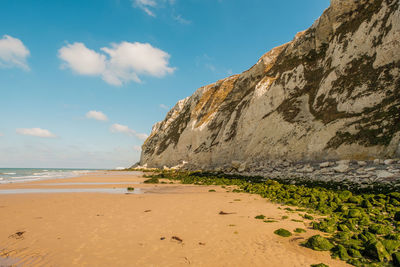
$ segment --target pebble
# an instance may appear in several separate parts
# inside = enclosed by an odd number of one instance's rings
[[[366,166],[367,164],[367,162],[363,161],[357,161],[357,164],[360,166]]]
[[[388,160],[384,160],[384,164],[386,165],[390,165],[395,163],[395,160],[391,159],[386,159]]]
[[[379,170],[376,172],[377,178],[390,178],[394,176],[394,174],[390,172],[383,170]]]
[[[349,171],[349,166],[345,164],[341,164],[333,168],[334,171],[340,173],[344,173]]]

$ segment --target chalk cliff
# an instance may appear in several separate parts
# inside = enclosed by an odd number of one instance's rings
[[[400,156],[400,0],[331,0],[331,5],[309,29],[296,35],[292,41],[274,49],[263,55],[255,65],[241,74],[232,76],[200,88],[191,96],[180,101],[168,113],[164,120],[154,125],[151,134],[142,147],[141,164],[150,167],[175,166],[186,160],[192,166],[210,169],[236,161],[254,163],[275,159],[306,160],[386,158]]]

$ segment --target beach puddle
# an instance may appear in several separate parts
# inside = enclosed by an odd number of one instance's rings
[[[15,264],[17,264],[19,260],[14,258],[6,257],[5,258],[1,257],[0,258],[0,266],[3,267],[3,266],[5,267],[18,266]],[[1,250],[0,252],[1,254]]]
[[[99,193],[122,194],[143,194],[144,192],[143,190],[139,188],[135,188],[133,191],[129,191],[125,188],[57,188],[45,189],[39,188],[41,189],[8,189],[0,190],[0,195],[9,194],[29,194],[52,193]]]
[[[44,183],[39,185],[59,186],[63,186],[78,185],[118,185],[127,184],[125,185],[134,184],[142,184],[139,182],[68,182],[64,183]]]

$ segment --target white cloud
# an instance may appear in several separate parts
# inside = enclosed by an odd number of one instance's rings
[[[15,130],[18,134],[25,135],[40,137],[45,138],[55,138],[56,136],[48,130],[39,128],[19,128]]]
[[[106,56],[99,54],[92,50],[87,48],[83,43],[78,43],[70,44],[63,47],[59,50],[59,57],[66,62],[62,67],[69,67],[74,71],[79,74],[86,75],[100,75],[105,71],[106,67]]]
[[[146,12],[149,16],[151,16],[155,17],[155,13],[149,9],[152,8],[153,8],[157,6],[157,5],[156,1],[152,0],[134,0],[133,2],[134,6],[139,8]]]
[[[98,111],[93,110],[86,113],[86,118],[91,119],[93,119],[101,121],[108,121],[108,117],[103,113],[104,112]]]
[[[134,151],[141,152],[142,149],[141,146],[134,146],[133,149]]]
[[[0,137],[4,136],[4,134],[0,132]]]
[[[143,133],[137,133],[136,136],[138,138],[141,140],[146,140],[148,137],[148,135]]]
[[[29,55],[30,55],[30,51],[26,47],[21,40],[12,37],[8,35],[4,35],[2,39],[0,39],[0,67],[7,68],[17,67],[26,70],[30,70],[26,60]]]
[[[216,72],[216,68],[213,64],[209,63],[206,63],[205,66],[206,68],[213,72]]]
[[[128,126],[119,124],[116,123],[116,124],[111,125],[110,130],[111,132],[116,133],[122,133],[126,134],[130,136],[134,136],[142,140],[143,140],[147,139],[148,135],[143,133],[138,133],[134,130],[129,128]]]
[[[105,47],[101,48],[102,53],[87,48],[84,44],[80,43],[69,44],[63,47],[59,51],[59,56],[64,62],[61,67],[67,67],[79,74],[84,75],[93,75],[100,76],[103,80],[112,85],[120,86],[125,83],[132,81],[137,82],[141,82],[139,75],[146,75],[160,78],[168,74],[172,74],[176,68],[168,67],[170,55],[164,51],[154,47],[150,44],[137,42],[133,43],[127,42],[122,42],[118,44],[112,42],[111,47]]]
[[[157,8],[161,8],[166,6],[166,4],[173,5],[174,5],[176,1],[174,0],[132,0],[133,5],[134,7],[142,9],[145,13],[149,15],[149,16],[156,17],[156,15],[154,11],[153,10]]]
[[[169,110],[170,108],[164,104],[160,104],[159,107],[166,110]]]
[[[173,18],[174,20],[182,24],[184,24],[188,25],[192,23],[191,21],[186,19],[181,16],[183,15],[177,14],[179,15],[173,16]]]

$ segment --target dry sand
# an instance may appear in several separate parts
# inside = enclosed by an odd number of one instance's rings
[[[273,204],[256,195],[226,192],[228,190],[215,186],[171,185],[157,185],[137,184],[145,180],[136,174],[120,172],[100,172],[74,178],[16,184],[0,184],[0,191],[14,189],[67,189],[102,188],[117,193],[48,193],[0,194],[0,266],[6,266],[17,262],[22,266],[214,266],[307,266],[322,262],[331,266],[347,266],[343,262],[331,259],[328,252],[317,252],[298,245],[306,238],[319,232],[307,228],[305,223],[291,221],[291,219],[302,219],[298,214],[279,209],[280,205]],[[274,230],[284,228],[293,231],[296,227],[306,228],[307,233],[285,238],[273,234]],[[142,194],[123,194],[127,186],[133,186],[141,189]],[[267,224],[253,217],[261,214],[279,221]],[[220,211],[233,214],[220,215]],[[280,218],[289,215],[289,220]],[[208,192],[214,188],[217,192]],[[91,183],[104,183],[99,185]]]

